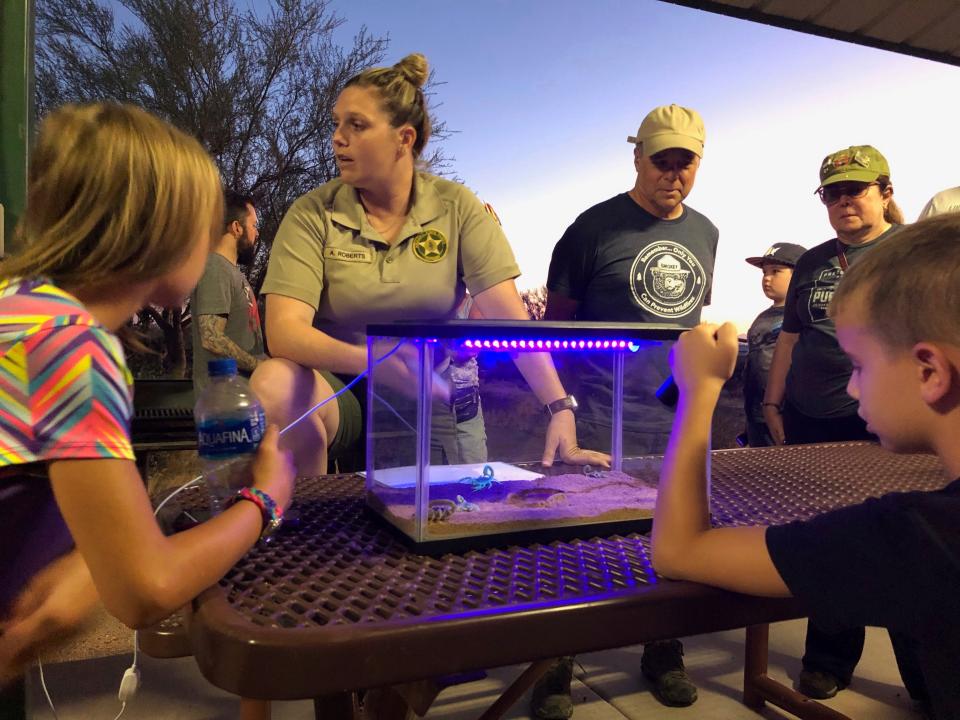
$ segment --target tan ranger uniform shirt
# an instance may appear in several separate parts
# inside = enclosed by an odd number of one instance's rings
[[[439,320],[453,318],[467,288],[474,296],[503,281],[519,276],[519,269],[499,223],[466,187],[425,173],[415,173],[413,205],[394,245],[389,245],[369,223],[355,188],[335,179],[297,199],[285,216],[275,238],[262,293],[289,296],[316,308],[315,326],[334,337],[355,344],[362,343],[367,323],[401,320]]]

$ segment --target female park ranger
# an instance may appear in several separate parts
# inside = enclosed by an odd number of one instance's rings
[[[403,319],[440,320],[453,318],[468,289],[484,318],[528,320],[514,282],[520,271],[497,220],[466,187],[415,169],[432,128],[422,88],[429,74],[425,57],[413,53],[392,67],[369,69],[349,80],[335,103],[333,150],[341,176],[300,197],[291,207],[278,230],[262,292],[266,295],[266,332],[272,359],[260,365],[251,380],[270,420],[283,426],[342,385],[334,374],[354,376],[366,369],[365,324]],[[519,355],[515,363],[541,402],[551,410],[542,462],[551,464],[557,452],[566,463],[607,465],[609,457],[577,448],[572,401],[561,384],[548,354]],[[292,430],[285,439],[303,476],[327,471],[327,448],[335,455],[360,437],[360,407],[355,397],[346,393]],[[398,354],[387,361],[383,374],[393,386],[415,388],[415,378]],[[435,389],[443,395],[444,383],[438,382]]]

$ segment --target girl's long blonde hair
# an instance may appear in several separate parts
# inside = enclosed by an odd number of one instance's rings
[[[223,218],[223,193],[218,169],[197,140],[138,107],[111,103],[65,105],[49,114],[43,121],[31,160],[26,210],[18,230],[22,248],[19,253],[0,264],[0,277],[45,277],[64,288],[97,288],[149,281],[165,275],[184,261],[194,243],[219,236]]]

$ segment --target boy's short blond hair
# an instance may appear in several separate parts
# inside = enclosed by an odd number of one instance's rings
[[[865,255],[847,271],[838,286],[830,306],[830,313],[833,317],[854,298],[859,299],[872,332],[892,349],[908,348],[921,341],[944,342],[960,346],[960,221],[960,213],[936,217],[904,228]]]
[[[66,105],[51,112],[42,122],[31,160],[26,210],[18,230],[24,249],[0,265],[0,277],[46,277],[62,287],[122,287],[159,278],[182,264],[195,244],[220,237],[223,214],[223,193],[218,169],[198,141],[159,118],[135,106],[110,103],[93,103],[82,105]]]

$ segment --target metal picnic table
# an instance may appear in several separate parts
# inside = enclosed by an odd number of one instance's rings
[[[299,480],[296,495],[300,526],[250,551],[220,583],[197,597],[189,623],[189,647],[205,677],[216,686],[245,697],[265,699],[314,699],[318,715],[335,707],[348,716],[353,705],[343,698],[360,689],[420,683],[420,700],[406,696],[416,711],[423,713],[438,689],[428,690],[430,678],[523,662],[535,662],[483,717],[496,718],[548,667],[549,658],[742,627],[747,627],[744,702],[755,709],[768,701],[804,718],[839,718],[843,716],[766,677],[767,623],[802,617],[807,613],[798,600],[751,597],[694,583],[659,579],[650,566],[648,537],[638,534],[515,545],[432,557],[414,554],[397,534],[365,507],[363,479],[354,475],[333,475]],[[712,512],[714,525],[776,524],[809,517],[896,490],[937,489],[947,482],[935,456],[891,454],[868,442],[716,451],[711,456]],[[145,652],[171,655],[176,628],[142,640]]]

